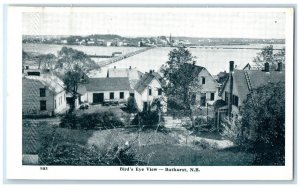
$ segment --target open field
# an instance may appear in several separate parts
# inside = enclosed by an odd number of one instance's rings
[[[23,152],[26,153],[45,155],[45,152],[50,152],[45,147],[59,147],[66,144],[74,144],[85,148],[94,147],[100,153],[104,153],[114,148],[115,146],[122,147],[129,144],[131,152],[135,153],[135,157],[141,161],[146,165],[165,165],[188,166],[195,165],[204,166],[251,165],[252,159],[252,154],[226,149],[219,149],[211,148],[207,144],[205,148],[202,144],[192,144],[189,142],[186,144],[180,141],[180,133],[171,130],[166,133],[158,132],[150,129],[145,131],[139,132],[139,129],[135,127],[127,128],[119,128],[104,130],[75,130],[56,127],[47,123],[39,122],[34,124],[28,120],[24,120],[23,131]]]

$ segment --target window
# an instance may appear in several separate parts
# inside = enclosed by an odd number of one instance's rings
[[[134,97],[134,93],[130,93],[130,97]]]
[[[124,99],[124,92],[120,92],[120,99]]]
[[[110,94],[110,99],[114,99],[114,93],[112,91]]]
[[[202,77],[202,84],[205,84],[205,77]]]
[[[239,97],[235,95],[233,95],[232,100],[233,98],[232,104],[236,106],[237,108],[239,104],[239,102],[238,104],[239,98]]]
[[[40,97],[46,97],[46,89],[44,88],[40,88]]]
[[[214,101],[212,100],[214,100],[215,93],[211,93],[210,100]]]
[[[149,88],[149,96],[153,95],[152,94],[152,90],[153,89]]]
[[[41,100],[40,103],[40,109],[41,111],[46,110],[46,101],[45,100]]]
[[[162,89],[160,87],[158,90],[158,95],[162,95]]]

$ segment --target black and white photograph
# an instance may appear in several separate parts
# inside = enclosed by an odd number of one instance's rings
[[[202,168],[234,167],[259,169],[263,167],[282,168],[291,167],[293,151],[293,108],[287,109],[287,97],[292,101],[293,95],[291,88],[293,81],[293,8],[214,8],[192,7],[28,7],[18,7],[20,20],[18,43],[20,54],[17,59],[22,61],[15,63],[16,73],[21,80],[18,94],[21,114],[14,117],[21,117],[20,131],[21,157],[17,160],[23,168],[34,168],[40,171],[49,171],[55,168],[77,169],[84,168],[102,169],[108,167],[112,169],[110,173],[115,172],[124,176],[128,173],[140,173],[139,176],[163,173],[174,177],[183,174],[197,179],[198,174],[204,173]],[[289,179],[291,171],[283,177]],[[7,105],[13,111],[13,106]],[[265,177],[272,179],[272,175]]]

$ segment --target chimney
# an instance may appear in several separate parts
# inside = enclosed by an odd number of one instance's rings
[[[229,64],[230,65],[229,68],[229,89],[228,104],[228,117],[231,117],[232,109],[232,105],[233,101],[232,103],[233,89],[233,75],[234,65],[234,61],[230,61]]]
[[[229,64],[230,65],[229,68],[229,72],[233,72],[234,68],[234,61],[230,61]]]
[[[152,74],[152,70],[150,69],[149,73]]]
[[[282,71],[283,69],[283,64],[284,63],[280,62],[279,61],[277,71]]]
[[[131,66],[128,68],[131,69]]]
[[[265,72],[270,72],[270,66],[268,62],[266,62],[265,65]]]
[[[196,63],[196,61],[193,61],[193,65],[197,64]]]
[[[114,69],[116,69],[116,66],[114,66]]]

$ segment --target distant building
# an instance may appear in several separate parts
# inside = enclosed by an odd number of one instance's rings
[[[48,73],[44,73],[38,70],[27,70],[26,74],[23,75],[22,82],[22,109],[23,115],[28,116],[51,116],[65,112],[68,109],[66,101],[66,93],[64,87],[64,83],[57,77],[52,74]]]
[[[118,47],[123,46],[123,42],[122,41],[118,41],[116,44],[118,45],[116,46],[120,46]]]
[[[87,45],[95,45],[95,41],[89,41],[88,40]]]
[[[61,44],[67,44],[69,42],[66,40],[61,40]]]
[[[104,41],[103,43],[103,47],[104,46],[108,47],[112,45],[112,42],[108,41]]]

